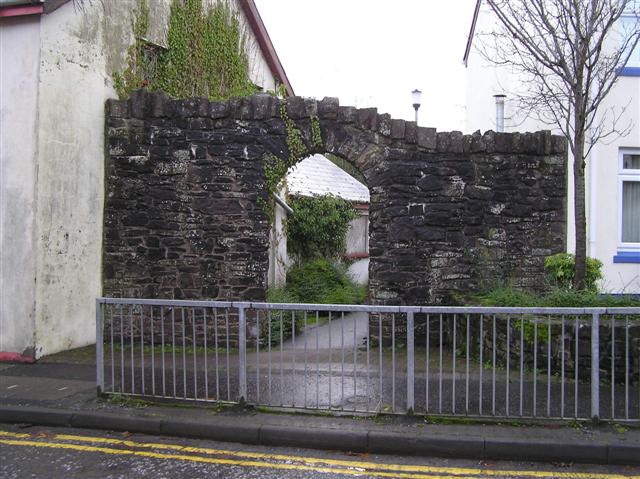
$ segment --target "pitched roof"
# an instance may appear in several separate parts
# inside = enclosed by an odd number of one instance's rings
[[[476,0],[476,3],[473,17],[472,22],[468,36],[465,51],[463,58],[463,64],[467,67],[468,60],[470,53],[474,36],[480,10],[482,2],[482,0]]]
[[[370,203],[370,196],[368,188],[363,184],[347,173],[324,156],[318,153],[299,162],[288,171],[286,178],[288,193],[292,195],[307,196],[318,196],[331,195],[342,198],[348,201],[360,203]]]

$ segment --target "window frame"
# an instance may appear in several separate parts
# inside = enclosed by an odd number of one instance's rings
[[[623,66],[619,71],[619,76],[640,76],[640,42],[635,48],[635,52],[631,56],[628,63]],[[632,9],[622,14],[619,21],[622,23],[629,19],[636,19],[638,22],[638,18]]]
[[[640,155],[640,148],[619,148],[618,173],[618,200],[617,204],[618,212],[618,245],[617,250],[618,254],[614,258],[614,262],[640,262],[640,242],[622,242],[623,220],[623,182],[636,182],[640,183],[640,169],[625,169],[623,163],[624,154]]]

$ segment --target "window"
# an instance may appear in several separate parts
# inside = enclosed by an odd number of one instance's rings
[[[631,54],[625,66],[620,73],[621,75],[628,76],[640,76],[640,44],[638,44]],[[626,37],[637,28],[638,22],[638,18],[634,15],[628,14],[630,15],[625,15],[620,18],[620,34]]]
[[[629,262],[640,263],[640,149],[620,149],[619,186],[619,236],[618,253],[614,258],[614,262]]]

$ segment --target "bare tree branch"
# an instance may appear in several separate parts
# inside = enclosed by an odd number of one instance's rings
[[[524,88],[510,94],[517,99],[518,107],[525,115],[557,128],[565,136],[574,159],[573,170],[574,174],[576,219],[576,287],[581,287],[584,279],[586,255],[586,225],[584,207],[584,171],[585,161],[595,144],[629,134],[632,124],[621,124],[627,106],[613,106],[601,111],[622,70],[629,61],[640,40],[639,6],[637,0],[486,0],[497,21],[495,30],[477,33],[481,40],[479,50],[483,57],[493,64],[509,69],[521,78]]]

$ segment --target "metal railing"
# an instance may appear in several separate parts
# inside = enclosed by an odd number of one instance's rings
[[[97,384],[100,393],[202,401],[221,401],[265,406],[370,413],[407,413],[454,416],[512,418],[640,420],[640,308],[512,308],[287,304],[101,298],[97,300]]]

